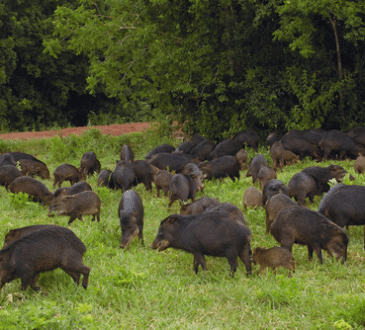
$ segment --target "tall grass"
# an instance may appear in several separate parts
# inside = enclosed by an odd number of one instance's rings
[[[121,192],[97,187],[97,175],[87,179],[94,191],[98,192],[102,202],[100,223],[91,222],[91,217],[85,216],[83,222],[76,220],[69,226],[88,248],[83,263],[91,268],[88,290],[74,286],[72,278],[60,269],[40,274],[39,283],[42,289],[39,294],[29,288],[27,292],[20,291],[20,279],[5,285],[0,292],[0,329],[285,329],[363,329],[365,325],[365,256],[363,248],[363,226],[349,228],[348,262],[344,265],[325,254],[323,266],[316,257],[308,262],[306,247],[295,245],[292,251],[297,263],[295,275],[289,279],[287,269],[279,269],[276,277],[270,270],[264,275],[257,275],[258,267],[253,266],[253,275],[247,278],[244,265],[240,262],[234,278],[229,277],[229,264],[225,258],[206,257],[208,271],[199,270],[197,276],[193,270],[193,256],[183,251],[170,249],[159,253],[149,247],[157,233],[159,223],[171,213],[179,213],[178,202],[174,203],[169,213],[167,209],[168,201],[166,197],[157,198],[155,189],[150,194],[142,184],[134,188],[141,196],[145,208],[144,227],[145,247],[136,238],[125,251],[120,249],[121,230],[117,213]],[[63,162],[79,166],[82,153],[93,150],[102,164],[102,169],[107,168],[113,170],[122,145],[129,144],[133,149],[136,159],[142,159],[153,148],[162,143],[177,145],[180,141],[160,136],[160,132],[152,130],[115,137],[102,135],[98,130],[92,130],[79,137],[54,137],[49,139],[20,141],[0,141],[0,152],[19,151],[30,153],[46,163],[51,173]],[[0,241],[10,229],[27,225],[49,223],[66,226],[68,218],[62,216],[47,218],[47,207],[28,201],[22,196],[14,197],[0,188]],[[240,180],[233,182],[229,179],[206,181],[204,192],[199,192],[196,197],[208,196],[217,198],[222,202],[231,202],[243,209],[242,197],[245,189],[252,185],[252,178],[245,178],[246,172],[242,172]],[[265,212],[263,208],[244,211],[246,221],[252,232],[252,249],[258,246],[272,247],[278,244],[271,235],[265,235]],[[308,166],[319,165],[340,164],[353,174],[353,161],[316,163],[305,160],[278,172],[278,178],[287,184],[293,175]],[[258,149],[271,164],[271,159],[265,146]],[[310,208],[317,210],[321,198],[317,196]],[[40,180],[53,191],[52,180]],[[357,178],[357,183],[364,184],[364,178]],[[253,150],[248,150],[250,159],[254,154]]]

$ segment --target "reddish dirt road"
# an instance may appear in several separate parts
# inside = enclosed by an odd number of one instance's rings
[[[4,134],[0,134],[0,139],[23,139],[44,138],[51,137],[57,135],[67,136],[72,134],[81,135],[85,131],[89,129],[89,127],[76,127],[74,128],[67,128],[59,130],[50,131],[34,132],[17,132]],[[150,123],[145,122],[143,123],[139,123],[119,124],[104,126],[92,126],[92,128],[97,128],[101,130],[103,134],[109,134],[113,136],[118,136],[124,134],[133,132],[137,132],[151,127]]]

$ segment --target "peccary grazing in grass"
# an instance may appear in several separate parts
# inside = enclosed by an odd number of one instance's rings
[[[291,165],[295,164],[299,161],[300,157],[292,152],[284,149],[283,153],[284,161],[284,165]]]
[[[114,183],[112,177],[112,171],[105,169],[100,172],[98,177],[98,181],[97,183],[98,187],[108,187],[112,189],[114,188]]]
[[[154,182],[156,187],[157,193],[157,197],[160,197],[160,189],[162,189],[164,193],[164,194],[166,197],[169,190],[171,180],[173,176],[173,174],[169,172],[164,170],[160,170],[155,176],[154,178]]]
[[[189,154],[193,156],[195,158],[199,159],[200,162],[205,161],[213,150],[215,149],[216,145],[213,141],[209,140],[205,140],[197,145],[191,150]]]
[[[162,170],[167,170],[171,172],[174,171],[179,174],[188,163],[196,163],[196,165],[199,161],[191,155],[187,154],[173,153],[161,153],[154,155],[149,161],[150,164]]]
[[[20,170],[16,167],[12,165],[5,165],[0,167],[0,185],[5,187],[8,192],[9,190],[9,185],[17,178],[23,175]]]
[[[230,214],[232,216],[238,221],[246,225],[245,218],[243,214],[239,208],[235,205],[234,204],[225,202],[226,203],[218,203],[218,204],[207,207],[204,211],[205,213],[214,212],[226,212]]]
[[[305,206],[305,197],[309,197],[311,203],[313,203],[314,195],[320,195],[323,193],[318,188],[315,179],[311,176],[303,172],[300,172],[293,175],[289,182],[287,187],[288,189],[288,193],[290,198],[294,197],[294,198],[300,206]]]
[[[246,175],[246,177],[248,177],[252,176],[253,180],[253,184],[257,181],[259,172],[262,167],[267,166],[267,162],[264,156],[262,155],[257,155],[253,157],[250,162],[248,171]]]
[[[120,160],[123,160],[133,162],[134,160],[134,155],[132,150],[130,146],[128,145],[123,145],[121,149]]]
[[[248,157],[247,153],[244,149],[240,149],[236,154],[235,156],[239,163],[240,163],[241,167],[241,171],[245,170],[247,167],[247,163]]]
[[[53,189],[58,183],[58,187],[62,187],[61,186],[64,181],[69,181],[71,185],[73,185],[78,182],[84,180],[85,178],[81,172],[74,166],[70,164],[62,164],[57,167],[53,173],[54,178]]]
[[[80,193],[84,191],[92,191],[92,187],[86,182],[79,182],[74,185],[69,187],[63,187],[59,188],[55,191],[53,195],[54,199],[61,198],[59,197],[68,195],[66,196],[74,195]]]
[[[4,166],[5,165],[9,165],[16,166],[16,162],[12,155],[9,153],[5,153],[1,155],[0,156],[0,167]]]
[[[134,185],[135,185],[136,177],[135,173],[132,167],[128,161],[119,161],[116,165],[116,166],[111,178],[113,181],[113,186],[117,189],[122,189],[123,193],[128,190]]]
[[[214,160],[200,163],[198,166],[203,173],[204,179],[210,180],[214,178],[219,179],[223,178],[228,177],[233,181],[240,178],[240,173],[241,165],[237,160],[235,156],[224,156]]]
[[[95,174],[93,172],[100,173],[100,170],[101,166],[100,162],[97,158],[95,153],[91,151],[83,154],[82,158],[81,158],[79,170],[83,175],[85,177]]]
[[[180,212],[181,215],[195,214],[202,213],[206,210],[205,209],[211,206],[219,204],[219,203],[218,199],[204,196],[200,198],[189,204],[183,205],[181,205]]]
[[[240,132],[235,135],[233,139],[238,142],[244,147],[245,145],[251,147],[257,152],[258,145],[260,138],[260,137],[256,131],[252,129],[248,129],[244,131],[242,131]]]
[[[171,145],[167,144],[163,144],[151,150],[144,158],[148,160],[151,159],[153,155],[161,153],[171,153],[175,151],[175,147]]]
[[[259,171],[257,178],[259,182],[261,188],[263,191],[264,186],[271,180],[277,179],[277,175],[276,170],[268,166],[263,166]]]
[[[26,159],[35,161],[40,163],[46,166],[46,164],[32,155],[26,153],[20,152],[11,152],[10,154],[12,155],[15,161],[16,162],[22,159]]]
[[[283,194],[288,196],[289,195],[288,190],[284,183],[279,180],[275,179],[272,179],[265,184],[263,189],[262,198],[263,206],[265,206],[268,200],[273,196],[277,194]]]
[[[226,139],[217,145],[213,151],[209,154],[207,158],[208,160],[212,160],[225,156],[229,155],[233,155],[234,156],[241,148],[241,144],[238,142],[232,139]]]
[[[283,171],[284,163],[284,148],[281,142],[279,141],[277,141],[273,143],[270,149],[271,157],[272,157],[273,167],[275,170],[278,166],[280,168],[281,172]]]
[[[197,191],[197,184],[195,180],[191,176],[179,173],[174,176],[171,180],[169,189],[170,193],[169,197],[170,201],[168,207],[169,209],[175,200],[188,201],[186,200],[191,199],[194,203],[195,199],[195,195]]]
[[[358,156],[355,161],[354,164],[354,169],[355,173],[362,174],[365,172],[365,157],[363,156]]]
[[[50,174],[48,169],[46,165],[40,162],[28,159],[21,159],[18,161],[21,168],[21,173],[22,171],[23,175],[28,175],[34,177],[34,176],[38,176],[43,179],[50,179]]]
[[[5,235],[4,245],[3,248],[7,246],[15,241],[20,238],[28,234],[37,230],[43,229],[47,227],[58,227],[60,226],[52,225],[48,225],[41,224],[37,225],[32,225],[24,227],[12,229]]]
[[[247,207],[253,208],[262,206],[262,195],[260,191],[256,188],[252,186],[251,186],[247,188],[244,193],[243,198],[244,209],[247,210]]]

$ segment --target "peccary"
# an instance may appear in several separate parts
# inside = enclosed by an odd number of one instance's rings
[[[286,268],[290,270],[289,277],[291,277],[293,272],[295,272],[295,261],[293,256],[291,252],[284,248],[280,247],[273,247],[268,249],[259,247],[256,247],[253,253],[252,261],[254,265],[259,264],[260,266],[259,273],[263,273],[264,270],[268,267],[272,268],[276,276],[276,268],[281,266]]]
[[[289,195],[288,190],[284,183],[279,180],[275,179],[272,179],[265,184],[263,189],[262,198],[263,206],[265,206],[268,200],[273,196],[277,194],[283,194],[288,196]]]
[[[46,165],[46,164],[32,155],[26,153],[20,152],[11,152],[10,154],[12,155],[15,161],[16,162],[22,159],[26,159],[30,160],[35,161],[44,165],[45,167]]]
[[[239,142],[232,139],[226,139],[217,145],[213,151],[209,154],[207,158],[208,160],[212,160],[225,156],[229,155],[233,155],[233,156],[241,149],[241,145]]]
[[[98,181],[97,183],[98,187],[105,187],[114,188],[114,183],[112,179],[112,171],[105,169],[100,172],[98,177]]]
[[[90,269],[82,263],[82,257],[86,250],[85,246],[79,238],[69,229],[59,226],[49,226],[32,232],[18,239],[0,251],[0,289],[7,283],[17,278],[21,278],[21,289],[26,291],[29,284],[36,292],[41,289],[36,285],[39,273],[52,270],[60,267],[71,276],[76,284],[79,284],[81,274],[83,274],[82,286],[86,289],[88,284],[88,280]]]
[[[57,167],[53,173],[54,178],[53,189],[58,183],[58,187],[62,187],[61,186],[64,181],[69,181],[71,185],[73,185],[78,182],[85,179],[82,173],[74,166],[70,164],[62,164]]]
[[[191,163],[196,163],[196,165],[199,161],[191,155],[186,154],[174,153],[161,153],[154,155],[149,161],[150,164],[162,170],[167,170],[171,172],[174,171],[179,174],[182,171],[186,164]]]
[[[205,213],[214,212],[226,212],[230,214],[232,216],[238,221],[246,225],[245,218],[243,214],[239,208],[235,205],[234,204],[225,202],[226,203],[218,203],[218,204],[207,207],[204,211]]]
[[[257,178],[259,182],[261,189],[263,190],[264,187],[270,180],[277,179],[277,175],[276,170],[268,166],[263,166],[259,171]]]
[[[205,209],[211,206],[219,204],[219,203],[218,199],[204,196],[200,198],[189,204],[183,205],[181,205],[180,212],[181,215],[195,214],[202,213],[206,210]]]
[[[255,207],[259,207],[262,206],[262,195],[260,191],[256,188],[252,186],[251,186],[247,188],[244,193],[243,198],[244,209],[247,210],[247,207],[251,207],[251,208]]]
[[[153,155],[161,153],[171,153],[175,151],[175,147],[171,145],[167,144],[163,144],[159,146],[150,151],[144,158],[148,160],[151,159]]]
[[[197,165],[193,163],[188,163],[190,164],[185,165],[183,171],[180,173],[188,175],[192,177],[196,183],[197,189],[197,191],[202,191],[204,188],[204,177],[203,173]]]
[[[82,158],[81,158],[79,170],[83,175],[84,177],[89,176],[94,174],[94,172],[99,173],[100,171],[101,166],[100,162],[97,158],[95,153],[91,151],[83,154]]]
[[[123,193],[131,188],[135,183],[136,177],[135,173],[133,169],[130,165],[128,161],[119,161],[116,165],[115,169],[112,176],[113,182],[113,186],[117,189],[122,189]]]
[[[190,155],[191,155],[195,158],[199,159],[200,162],[205,161],[214,149],[215,149],[216,145],[213,141],[209,140],[205,140],[197,145],[190,151]]]
[[[253,180],[253,184],[257,181],[259,172],[262,167],[267,166],[267,162],[264,156],[262,155],[255,155],[251,160],[249,165],[249,169],[246,175],[246,177],[248,177],[252,176]]]
[[[194,134],[191,139],[191,141],[195,143],[197,145],[206,140],[202,135],[198,134]]]
[[[282,173],[284,165],[284,148],[281,142],[279,141],[277,141],[273,143],[270,149],[270,151],[273,163],[273,168],[276,169],[279,165],[279,167]]]
[[[302,136],[302,132],[295,134],[291,131],[282,137],[281,142],[285,150],[288,150],[299,156],[302,161],[305,156],[309,156],[319,161],[322,159],[321,149],[315,144],[306,139]]]
[[[58,199],[53,202],[49,207],[49,212],[48,216],[53,216],[53,211],[58,215],[65,215],[70,217],[68,224],[70,224],[77,218],[83,222],[82,215],[92,215],[92,221],[94,221],[96,216],[98,223],[100,220],[100,210],[101,202],[99,196],[95,192],[91,191],[85,191],[83,192],[69,196],[62,196]]]
[[[16,166],[16,162],[12,155],[9,153],[5,153],[1,155],[0,156],[0,167],[4,166],[5,165],[9,165]]]
[[[205,162],[200,163],[198,166],[203,173],[204,178],[208,180],[215,178],[219,178],[220,179],[226,177],[230,177],[233,182],[236,178],[239,179],[240,177],[240,171],[241,165],[237,160],[235,156],[224,156],[217,159],[211,161]]]
[[[240,132],[235,135],[233,139],[238,142],[244,147],[245,145],[251,147],[257,152],[258,145],[260,138],[260,137],[256,131],[252,129],[248,129],[244,131],[242,131]]]
[[[342,182],[344,177],[345,176],[347,172],[343,167],[339,165],[334,165],[332,164],[327,167],[312,166],[310,167],[305,168],[302,172],[307,174],[311,176],[315,179],[320,190],[326,192],[329,190],[330,186],[328,185],[328,181],[332,179],[336,179],[337,182]]]
[[[315,179],[311,176],[303,172],[299,172],[294,175],[290,180],[287,187],[288,189],[288,193],[290,198],[294,197],[298,204],[298,205],[305,206],[305,197],[309,197],[311,203],[313,203],[314,195],[321,195],[322,191],[318,189]]]
[[[195,181],[191,176],[179,173],[174,176],[171,180],[169,189],[170,193],[169,197],[170,201],[168,207],[169,209],[175,200],[188,201],[186,200],[191,199],[194,203],[195,199],[195,195],[197,191],[197,185]]]
[[[68,196],[77,194],[84,191],[92,191],[92,187],[86,182],[79,182],[72,186],[68,187],[63,187],[59,188],[55,191],[53,195],[54,199],[60,198],[62,196]]]
[[[365,157],[363,156],[358,156],[355,161],[354,164],[354,169],[355,173],[362,174],[365,172]]]
[[[17,178],[23,175],[20,170],[16,167],[12,165],[5,165],[0,167],[0,185],[5,187],[8,192],[9,190],[9,185]]]
[[[240,149],[236,154],[235,156],[239,163],[240,163],[241,167],[241,171],[245,170],[247,167],[247,163],[248,157],[247,153],[244,149]]]
[[[43,179],[50,179],[50,174],[48,169],[46,165],[40,162],[28,159],[21,159],[18,161],[21,168],[21,173],[22,171],[23,175],[28,175],[34,177],[34,176],[38,176]]]
[[[15,241],[20,238],[28,234],[37,230],[43,229],[47,227],[58,227],[60,226],[52,225],[48,225],[41,224],[37,225],[32,225],[20,228],[11,229],[5,236],[4,244],[3,248],[7,246]]]
[[[144,210],[142,201],[138,193],[132,190],[127,190],[122,196],[118,208],[118,216],[120,220],[120,224],[122,232],[121,243],[120,248],[126,248],[129,243],[131,242],[134,237],[138,236],[144,246],[143,237],[143,224]]]
[[[53,195],[45,185],[41,182],[33,178],[25,176],[20,176],[13,181],[9,186],[9,191],[12,193],[26,193],[31,196],[33,201],[49,205],[53,200]]]
[[[123,160],[133,162],[134,160],[134,155],[132,150],[130,146],[128,145],[123,145],[121,149],[120,160]]]
[[[152,249],[158,249],[158,251],[162,251],[170,247],[184,250],[194,255],[194,269],[197,274],[199,265],[205,270],[207,269],[204,255],[217,256],[225,256],[231,267],[231,275],[233,276],[238,265],[237,260],[238,255],[245,265],[247,274],[251,274],[250,245],[251,237],[251,233],[248,227],[238,221],[227,212],[210,212],[206,213],[189,215],[180,215],[174,214],[169,216],[161,222],[157,235],[151,246]]]
[[[133,161],[130,165],[132,168],[135,175],[135,180],[134,185],[138,185],[139,183],[143,183],[146,188],[146,190],[151,191],[152,191],[152,185],[154,174],[154,170],[152,166],[145,160],[135,160],[137,161]]]
[[[290,198],[286,195],[282,194],[278,194],[273,196],[269,199],[265,205],[266,219],[266,234],[269,234],[271,225],[274,220],[281,210],[284,208],[297,206],[297,204]]]
[[[284,165],[291,165],[296,164],[300,157],[292,152],[284,149],[283,153],[284,159]]]
[[[335,256],[337,260],[342,258],[343,262],[347,260],[347,247],[349,239],[346,233],[342,228],[319,213],[302,207],[294,206],[296,207],[288,207],[281,210],[272,224],[270,231],[274,238],[280,243],[281,247],[288,249],[291,253],[293,244],[307,245],[309,259],[312,260],[314,250],[317,255],[322,265],[322,249],[326,250],[331,256]]]
[[[266,144],[270,147],[272,146],[274,142],[279,141],[280,141],[283,135],[281,132],[277,131],[273,131],[267,136],[266,140]]]
[[[185,142],[184,142],[179,146],[175,149],[175,153],[180,154],[189,154],[197,144],[196,142],[190,140]]]
[[[160,170],[155,176],[154,178],[154,182],[156,187],[157,192],[157,196],[160,197],[160,195],[159,193],[161,188],[163,191],[166,197],[169,190],[171,180],[173,176],[173,174],[169,172],[164,170]]]

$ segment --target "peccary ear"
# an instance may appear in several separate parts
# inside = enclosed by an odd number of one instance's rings
[[[176,218],[175,217],[171,217],[171,216],[167,219],[167,223],[170,223],[171,224],[175,222]]]

